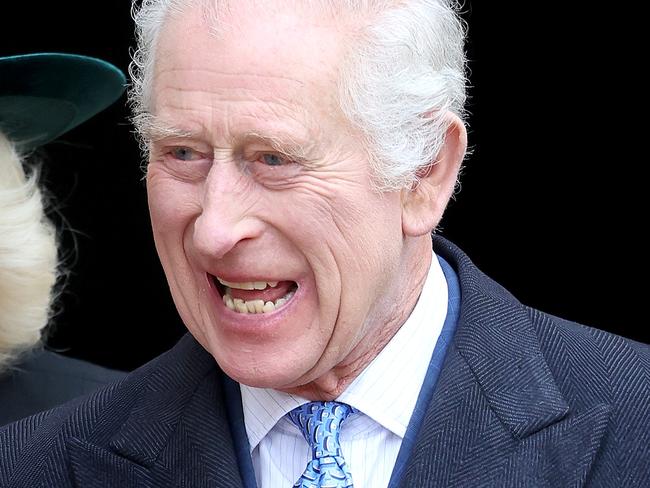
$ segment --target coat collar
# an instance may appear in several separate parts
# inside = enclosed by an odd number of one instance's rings
[[[459,322],[452,346],[448,350],[444,365],[400,486],[580,486],[585,480],[608,422],[609,405],[596,405],[584,412],[572,411],[555,381],[542,351],[533,321],[527,309],[499,285],[482,274],[460,250],[443,238],[434,237],[434,250],[451,264],[458,273],[462,296]]]
[[[459,325],[454,343],[455,349],[466,362],[491,409],[515,439],[522,439],[564,418],[569,411],[569,406],[557,385],[541,350],[537,335],[528,311],[499,285],[480,273],[458,249],[454,249],[461,282],[462,295]]]

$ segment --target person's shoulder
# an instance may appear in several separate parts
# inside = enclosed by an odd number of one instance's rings
[[[539,339],[543,354],[558,384],[563,386],[567,395],[581,402],[603,401],[615,405],[637,405],[650,404],[650,346],[609,332],[554,316],[534,309],[528,308]]]
[[[599,450],[599,461],[594,465],[591,476],[593,480],[608,480],[617,479],[617,486],[640,486],[640,480],[646,480],[650,467],[650,454],[648,440],[650,436],[650,346],[604,331],[529,309],[538,335],[542,352],[554,381],[574,415],[599,410],[607,413],[604,434]]]
[[[115,383],[98,390],[87,397],[72,400],[60,406],[25,418],[0,428],[0,464],[0,487],[10,486],[16,475],[21,481],[15,486],[27,486],[26,481],[35,486],[41,486],[33,476],[39,476],[36,468],[44,458],[48,458],[55,472],[57,466],[65,466],[64,447],[67,440],[82,434],[85,429],[93,429],[99,422],[100,415],[107,411],[114,413],[107,423],[105,418],[101,421],[110,429],[110,423],[119,423],[121,409],[114,408],[119,392],[123,388],[120,383]],[[52,486],[59,486],[56,482],[52,481]]]
[[[592,372],[597,375],[626,376],[626,371],[622,366],[623,360],[635,365],[647,374],[650,363],[650,345],[641,343],[601,330],[557,317],[522,304],[504,287],[479,270],[465,253],[451,242],[439,236],[434,236],[434,251],[450,264],[459,279],[464,306],[471,306],[475,312],[485,315],[487,311],[491,313],[498,310],[502,320],[516,311],[526,313],[536,331],[548,361],[561,364],[564,357],[560,351],[571,352],[571,358],[580,358],[580,364],[604,365],[614,361],[612,367]],[[565,361],[563,366],[568,368],[571,361]]]
[[[13,366],[0,378],[0,396],[3,400],[0,404],[0,426],[5,424],[64,403],[74,398],[86,395],[107,384],[120,380],[126,373],[106,368],[76,359],[70,358],[46,351],[35,351]]]
[[[528,307],[527,308],[535,325],[542,343],[551,346],[555,343],[560,344],[577,352],[586,360],[604,363],[614,360],[619,361],[625,359],[634,362],[638,362],[638,366],[646,369],[650,367],[650,344],[646,344],[600,329],[568,320]],[[618,368],[614,368],[610,373],[618,373]]]
[[[77,375],[84,376],[90,371],[89,375],[109,373],[117,381],[112,381],[94,391],[89,395],[72,400],[31,419],[24,419],[20,425],[28,430],[40,426],[42,422],[54,422],[63,423],[69,416],[76,416],[80,418],[90,418],[94,412],[101,410],[110,410],[113,403],[119,403],[121,412],[128,406],[129,400],[137,397],[138,393],[150,383],[152,377],[156,377],[160,372],[165,370],[178,354],[181,342],[172,349],[158,356],[144,365],[129,373],[119,372],[71,358],[63,357],[50,353],[43,354],[35,361],[31,362],[23,372],[25,374],[37,374],[45,369],[50,368],[55,376],[69,374],[74,374],[74,368],[80,366],[82,370]]]
[[[96,429],[101,423],[101,428],[110,431],[123,422],[132,403],[137,396],[140,387],[155,368],[156,360],[119,380],[98,389],[87,396],[77,398],[52,409],[30,416],[0,428],[0,445],[4,446],[0,451],[0,487],[10,482],[8,477],[13,467],[19,464],[22,466],[37,465],[37,461],[47,453],[63,452],[63,446],[67,439],[81,435],[86,431]]]
[[[189,389],[194,388],[190,383],[205,374],[191,357],[199,346],[190,338],[185,337],[173,348],[117,381],[98,389],[86,397],[78,398],[50,410],[36,414],[0,428],[0,483],[0,487],[11,486],[10,482],[20,481],[17,486],[28,486],[23,483],[28,479],[32,486],[41,486],[40,480],[33,477],[46,472],[53,476],[60,472],[61,476],[65,476],[67,444],[77,439],[98,438],[110,438],[127,420],[137,404],[144,402],[154,402],[156,393],[168,390],[170,395],[180,388],[181,380],[187,381]],[[47,470],[38,469],[46,458]],[[46,486],[59,486],[55,481]]]
[[[126,372],[120,371],[50,351],[45,351],[31,359],[23,365],[23,369],[30,374],[44,374],[51,377],[59,377],[64,378],[68,381],[73,381],[91,384],[103,384],[119,380],[125,376]]]

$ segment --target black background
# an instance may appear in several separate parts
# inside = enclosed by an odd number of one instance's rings
[[[602,12],[575,2],[561,7],[540,7],[538,2],[467,2],[464,15],[470,26],[470,142],[473,152],[466,162],[461,190],[441,224],[442,233],[463,248],[480,268],[515,294],[523,302],[556,315],[650,343],[646,322],[643,318],[647,240],[640,239],[647,220],[644,208],[643,167],[647,159],[637,116],[641,83],[640,60],[645,58],[628,17],[635,12]],[[68,282],[58,302],[59,312],[49,344],[66,354],[122,369],[132,369],[170,347],[185,330],[175,312],[152,242],[139,154],[123,96],[114,106],[44,149],[44,181],[57,202],[55,219],[69,229],[61,234],[67,253]],[[22,3],[3,8],[3,27],[0,31],[0,55],[45,51],[73,52],[105,58],[126,72],[133,43],[129,1],[85,2],[83,11],[73,2]]]

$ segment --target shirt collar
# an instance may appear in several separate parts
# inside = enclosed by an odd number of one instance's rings
[[[353,406],[393,433],[403,438],[417,400],[437,340],[445,320],[448,296],[447,284],[441,267],[435,255],[417,303],[408,319],[379,354],[346,389],[337,400]],[[251,452],[285,414],[293,409],[309,401],[301,397],[270,389],[250,387],[242,384],[241,389],[245,425]]]

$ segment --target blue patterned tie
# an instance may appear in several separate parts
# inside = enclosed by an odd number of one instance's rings
[[[293,487],[308,488],[353,488],[351,475],[342,455],[339,438],[341,424],[355,410],[347,404],[336,402],[312,402],[303,405],[289,412],[289,417],[300,429],[303,435],[309,444],[312,452],[312,458],[299,480],[295,483]]]

